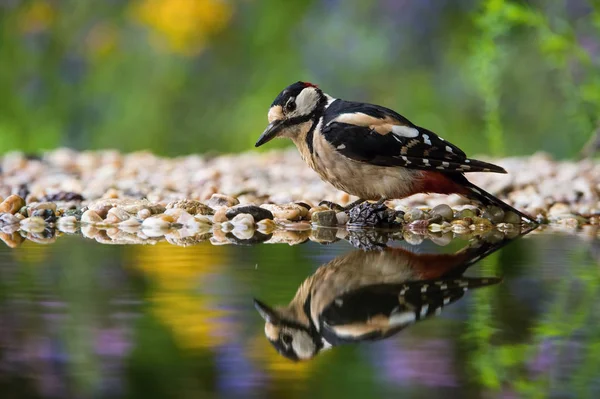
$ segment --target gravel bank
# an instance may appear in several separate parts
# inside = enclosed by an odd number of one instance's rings
[[[388,201],[384,207],[369,206],[348,214],[317,205],[324,200],[344,205],[356,199],[330,186],[305,165],[295,149],[213,157],[195,155],[176,158],[161,158],[146,152],[123,154],[113,151],[81,152],[59,149],[34,157],[18,153],[5,154],[1,159],[0,189],[0,227],[5,241],[13,239],[13,234],[46,234],[49,229],[67,232],[81,231],[84,235],[96,238],[95,232],[104,232],[111,242],[137,241],[160,237],[181,245],[208,236],[216,243],[228,241],[227,237],[243,241],[259,241],[276,232],[295,232],[310,237],[315,226],[335,227],[345,231],[354,224],[367,224],[437,235],[468,235],[477,232],[516,230],[514,216],[495,209],[478,209],[458,196],[418,195],[402,200]],[[470,180],[514,206],[536,217],[539,222],[569,230],[600,224],[600,161],[557,162],[542,153],[530,157],[489,160],[506,168],[509,175],[487,174],[468,174]],[[167,237],[177,231],[176,237]]]

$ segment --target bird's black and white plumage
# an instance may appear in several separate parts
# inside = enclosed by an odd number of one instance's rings
[[[365,200],[397,199],[423,192],[447,194],[456,193],[478,201],[485,205],[494,205],[515,213],[526,220],[532,222],[531,218],[470,183],[464,175],[469,172],[484,172],[507,173],[502,167],[478,160],[468,158],[462,150],[429,130],[418,126],[391,109],[376,105],[336,99],[324,93],[312,83],[298,82],[284,89],[273,102],[268,114],[269,125],[258,140],[256,146],[262,145],[276,137],[288,137],[295,143],[302,157],[322,178],[341,190]]]
[[[374,340],[386,338],[417,322],[439,313],[442,308],[460,299],[467,290],[496,284],[501,280],[495,277],[467,278],[462,275],[468,267],[512,241],[506,239],[497,243],[474,242],[466,248],[454,254],[418,254],[399,248],[388,247],[381,251],[367,251],[357,250],[337,258],[322,266],[302,283],[293,299],[287,306],[273,308],[255,299],[255,306],[265,321],[265,335],[281,355],[293,360],[309,360],[321,351],[340,344]]]

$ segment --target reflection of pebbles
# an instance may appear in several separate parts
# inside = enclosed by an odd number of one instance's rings
[[[492,242],[477,241],[454,254],[418,254],[399,248],[385,247],[367,251],[357,250],[337,258],[322,266],[302,283],[291,302],[286,306],[273,308],[256,299],[255,306],[265,321],[265,336],[280,354],[293,360],[309,360],[321,351],[340,344],[383,339],[393,335],[410,325],[439,313],[442,308],[460,299],[469,290],[496,284],[501,280],[495,277],[469,278],[461,276],[468,267],[507,244],[510,239]]]

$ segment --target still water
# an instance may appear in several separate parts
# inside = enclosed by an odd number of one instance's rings
[[[77,236],[60,237],[52,246],[27,241],[14,250],[0,243],[0,398],[332,398],[403,397],[518,398],[522,397],[593,398],[600,396],[600,242],[583,235],[536,232],[509,242],[485,243],[458,241],[441,247],[427,240],[415,247],[399,240],[365,253],[343,240],[327,246],[312,242],[299,245],[211,245],[210,241],[183,248],[164,242],[153,245],[105,245]]]

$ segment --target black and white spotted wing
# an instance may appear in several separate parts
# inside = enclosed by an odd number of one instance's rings
[[[470,278],[463,277],[459,278],[408,282],[403,284],[383,284],[364,287],[338,297],[324,309],[319,318],[321,333],[325,339],[333,345],[352,342],[370,340],[376,340],[388,337],[410,325],[434,315],[439,314],[442,308],[460,299],[467,290],[493,285],[498,283],[502,280],[498,278]]]
[[[507,173],[504,169],[496,165],[468,158],[464,152],[454,145],[442,139],[431,131],[414,125],[405,118],[391,110],[373,105],[336,100],[327,109],[322,121],[321,134],[338,152],[351,159],[379,166],[401,166],[409,168],[453,172],[486,172]]]

